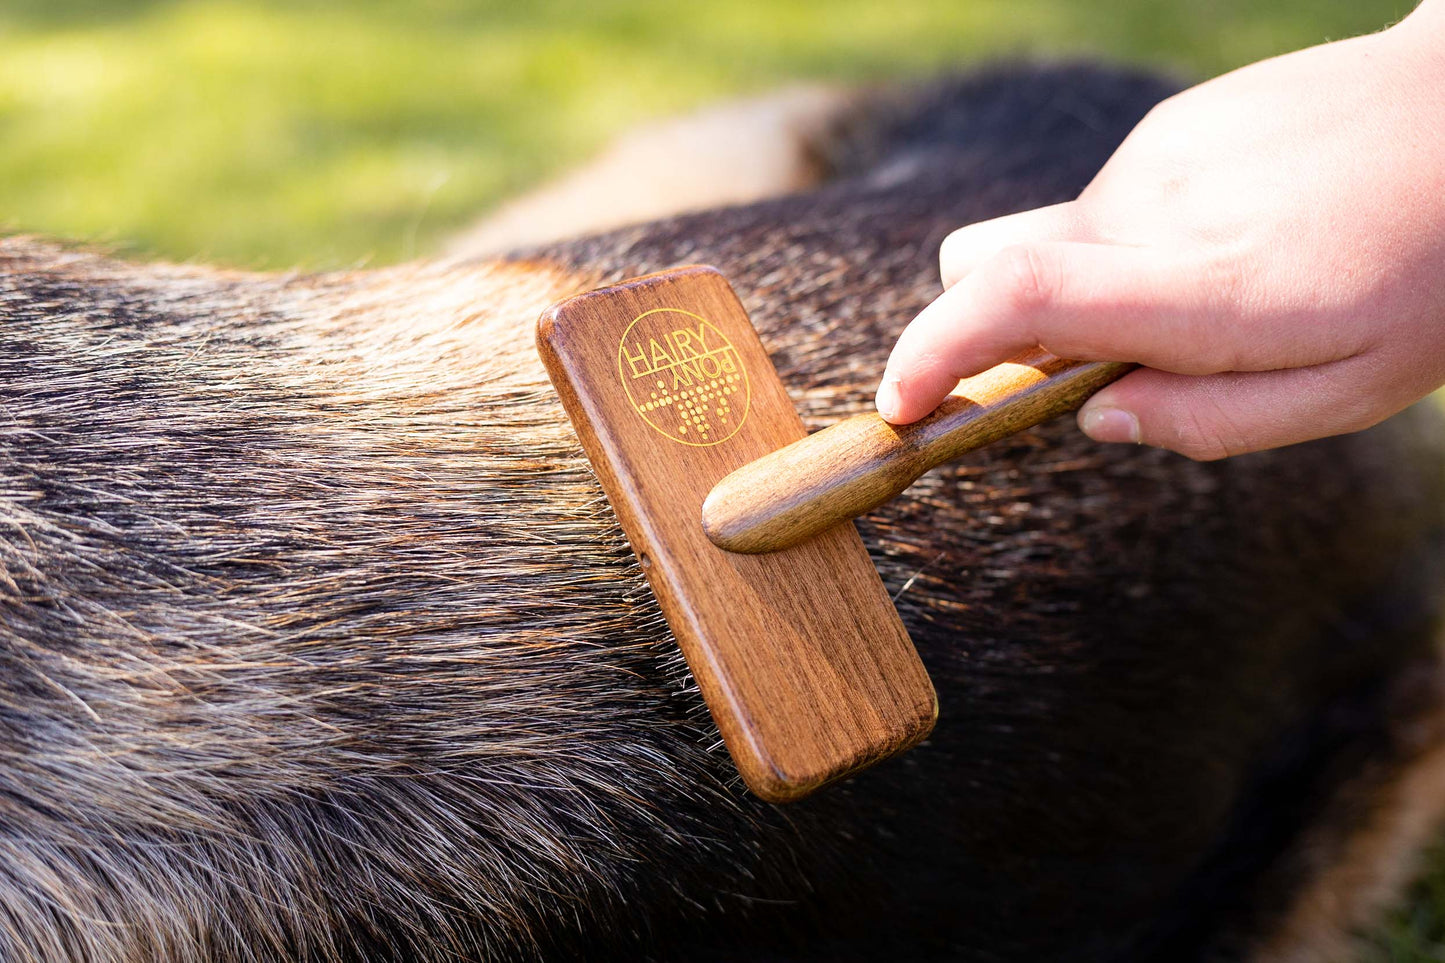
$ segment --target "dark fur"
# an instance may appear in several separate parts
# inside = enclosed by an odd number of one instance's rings
[[[1422,406],[1366,434],[1205,465],[1153,450],[1093,446],[1062,421],[936,472],[859,526],[940,691],[940,725],[925,746],[797,806],[770,808],[743,793],[658,611],[531,350],[530,326],[546,301],[608,279],[688,262],[716,263],[734,282],[805,416],[814,424],[862,409],[893,336],[936,290],[936,244],[953,225],[1073,196],[1165,87],[1148,78],[1083,69],[1000,72],[865,106],[825,149],[838,177],[815,193],[658,223],[537,251],[505,264],[455,263],[321,277],[257,276],[117,263],[17,239],[0,246],[0,525],[0,958],[56,960],[437,959],[1179,959],[1251,943],[1305,881],[1286,856],[1325,800],[1365,767],[1406,764],[1395,722],[1435,706],[1434,690],[1409,687],[1434,661],[1445,516],[1439,416]]]

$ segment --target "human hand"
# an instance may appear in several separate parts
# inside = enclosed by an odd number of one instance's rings
[[[1146,366],[1096,394],[1079,413],[1080,427],[1098,441],[1140,441],[1206,460],[1361,429],[1383,420],[1445,382],[1445,0],[1428,0],[1408,18],[1385,32],[1304,50],[1238,70],[1169,98],[1144,118],[1077,200],[963,227],[946,238],[940,255],[945,291],[908,326],[891,355],[877,399],[879,412],[892,423],[907,424],[930,412],[958,381],[1037,344],[1069,359],[1136,361]]]

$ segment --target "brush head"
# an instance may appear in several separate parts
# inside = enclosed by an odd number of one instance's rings
[[[785,551],[759,555],[732,554],[711,544],[701,525],[701,505],[715,483],[738,467],[805,436],[805,429],[737,297],[720,273],[708,267],[686,267],[629,281],[562,301],[544,313],[537,328],[540,355],[744,780],[757,795],[772,802],[790,801],[913,745],[930,732],[938,710],[933,687],[853,524],[847,521]]]

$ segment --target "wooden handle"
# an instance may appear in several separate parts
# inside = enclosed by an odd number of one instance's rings
[[[861,515],[897,496],[929,469],[977,448],[1080,407],[1086,399],[1136,366],[1128,363],[1069,361],[1036,349],[963,381],[932,413],[916,423],[894,427],[875,413],[854,416],[734,470],[714,486],[703,504],[703,529],[714,544],[733,552],[753,554],[787,548],[844,521]]]

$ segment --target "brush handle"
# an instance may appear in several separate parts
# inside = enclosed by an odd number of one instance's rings
[[[929,469],[980,447],[1080,407],[1086,399],[1136,366],[1128,363],[1069,361],[1036,349],[963,381],[929,416],[906,426],[892,426],[874,412],[849,418],[747,464],[726,476],[711,490],[703,506],[703,528],[714,544],[729,551],[753,554],[782,549],[867,512],[897,496]]]

